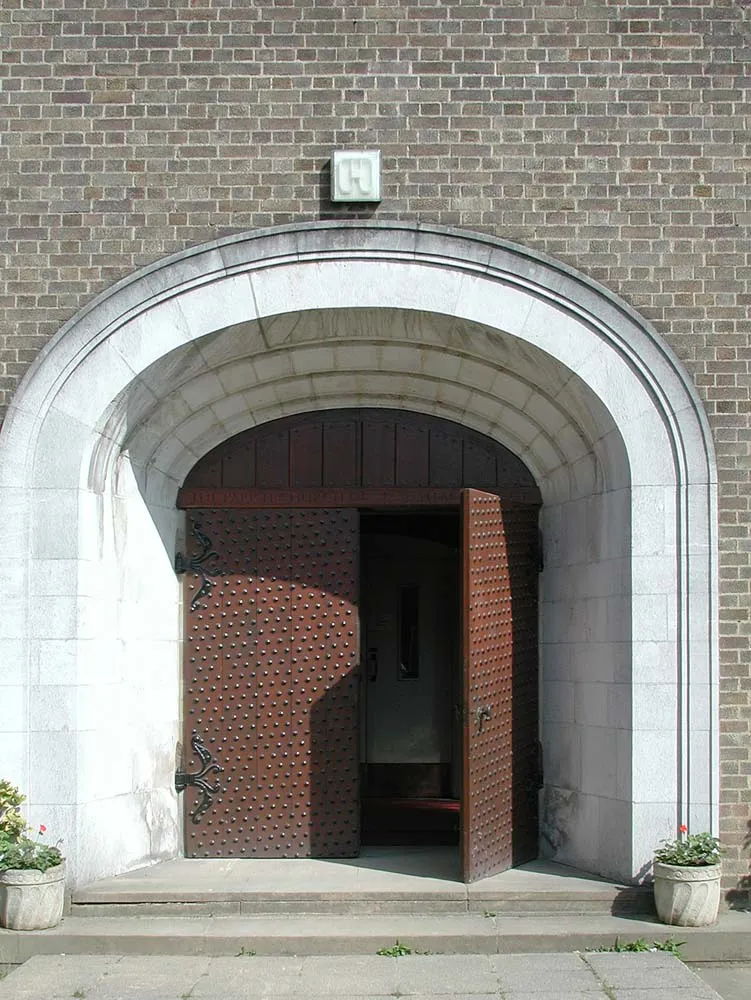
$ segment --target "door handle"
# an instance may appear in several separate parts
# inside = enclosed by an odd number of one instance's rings
[[[490,705],[486,705],[475,708],[475,718],[479,728],[481,729],[484,721],[491,719],[492,711]]]

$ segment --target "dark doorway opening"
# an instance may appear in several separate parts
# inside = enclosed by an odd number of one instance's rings
[[[360,749],[361,759],[361,840],[366,845],[458,845],[460,833],[461,763],[460,533],[458,509],[360,511],[361,567],[360,587],[362,652]]]

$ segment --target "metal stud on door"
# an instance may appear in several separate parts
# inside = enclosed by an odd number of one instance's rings
[[[355,856],[359,848],[357,729],[358,686],[357,545],[357,511],[329,510],[193,511],[190,516],[214,550],[213,565],[203,564],[204,574],[186,576],[185,746],[197,735],[222,771],[216,775],[215,791],[207,808],[196,810],[198,790],[186,787],[186,855],[196,857],[252,857]],[[195,603],[193,597],[208,575],[211,590]]]

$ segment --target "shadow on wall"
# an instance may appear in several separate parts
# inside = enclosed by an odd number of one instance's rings
[[[381,203],[331,202],[331,162],[329,159],[319,171],[319,218],[323,220],[365,220],[373,218]]]
[[[738,911],[751,911],[751,870],[749,873],[741,876],[738,880],[735,888],[729,890],[726,894],[726,900],[729,908]],[[743,850],[747,852],[751,851],[751,818],[747,823],[747,831],[743,843]]]

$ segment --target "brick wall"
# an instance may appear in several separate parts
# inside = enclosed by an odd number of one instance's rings
[[[173,251],[245,229],[326,217],[422,220],[492,233],[553,255],[599,280],[650,319],[687,365],[706,404],[716,439],[721,479],[723,835],[729,846],[732,881],[749,872],[743,849],[751,836],[750,514],[749,223],[751,0],[676,0],[632,6],[603,0],[483,3],[466,0],[377,0],[356,4],[333,0],[3,0],[0,62],[0,176],[3,232],[0,349],[0,416],[29,363],[62,322],[113,281]],[[386,177],[382,205],[350,212],[327,204],[327,162],[333,147],[380,147]]]

